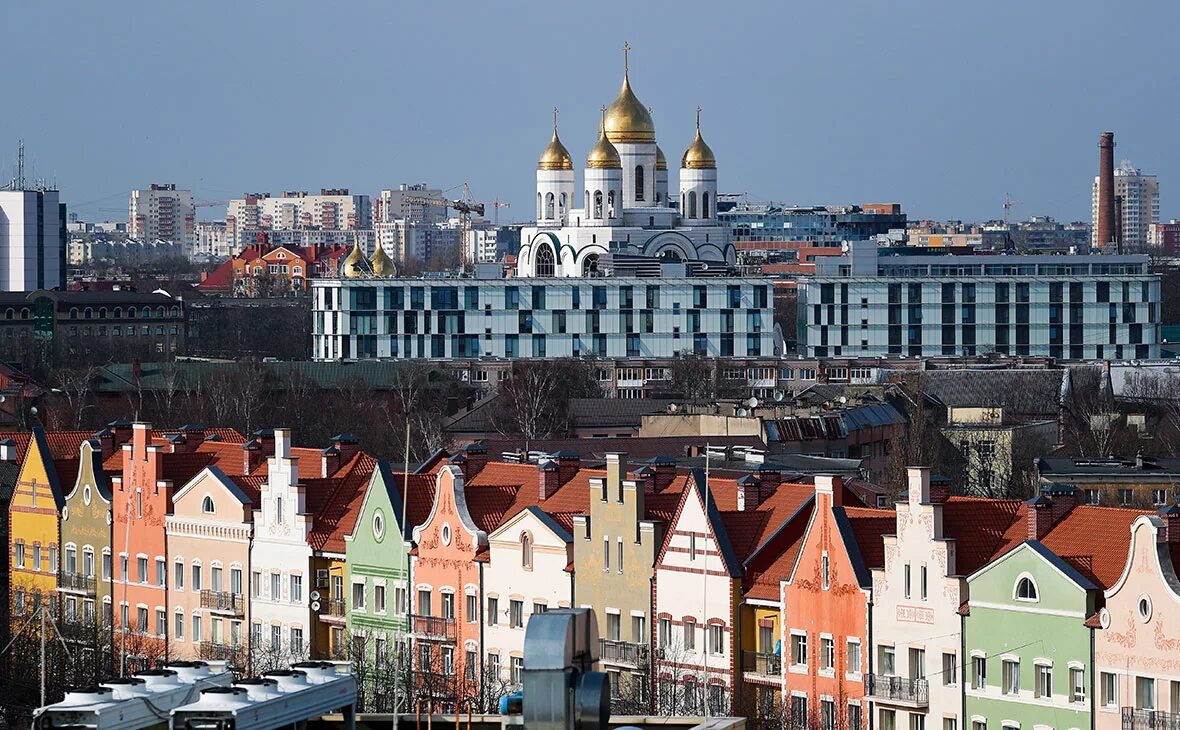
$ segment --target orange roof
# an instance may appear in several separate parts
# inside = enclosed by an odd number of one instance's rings
[[[345,536],[352,533],[362,506],[367,485],[377,465],[376,459],[363,452],[358,452],[332,476],[326,479],[306,479],[307,492],[309,496],[315,491],[331,492],[322,507],[314,512],[314,526],[308,538],[313,549],[328,552],[345,553]]]
[[[1112,587],[1121,576],[1126,564],[1131,537],[1130,528],[1134,521],[1144,515],[1154,514],[1154,511],[1085,505],[1074,508],[1064,515],[1049,531],[1041,541],[1043,545],[1084,576],[1104,589]]]
[[[896,513],[892,510],[869,508],[845,507],[845,512],[850,522],[855,539],[866,569],[884,568],[884,545],[883,536],[896,531]]]
[[[991,499],[953,496],[943,506],[943,530],[946,537],[955,539],[956,570],[959,575],[968,575],[1023,541],[1027,534],[1027,512],[1024,503],[1018,500]]]

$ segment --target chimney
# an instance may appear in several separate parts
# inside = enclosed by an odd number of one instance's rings
[[[109,428],[104,428],[95,433],[95,438],[99,441],[100,445],[101,453],[103,460],[109,458],[115,452],[115,433]]]
[[[17,451],[15,442],[11,439],[6,438],[0,442],[0,461],[13,462],[17,461]]]
[[[188,440],[184,434],[176,433],[165,437],[170,449],[170,453],[188,453],[193,450],[189,445]]]
[[[669,457],[653,457],[646,463],[654,469],[654,491],[659,492],[671,485],[677,474],[676,461]]]
[[[255,440],[250,441],[242,444],[243,454],[243,470],[244,474],[248,475],[252,473],[260,466],[263,461],[263,454],[261,445]]]
[[[340,456],[340,465],[342,466],[348,463],[359,451],[359,440],[354,434],[348,433],[342,433],[332,438],[334,445],[339,452]]]
[[[564,485],[572,479],[580,468],[581,464],[579,454],[569,451],[560,451],[550,456],[557,461],[559,469],[559,476],[560,484]]]
[[[465,473],[465,477],[469,479],[479,474],[486,465],[487,461],[487,451],[485,445],[481,442],[470,444],[464,448],[464,453],[467,459],[468,469]]]
[[[827,496],[832,507],[843,506],[843,480],[841,476],[835,475],[816,475],[814,479],[817,502],[819,497],[825,495]]]
[[[781,484],[782,480],[782,468],[775,464],[767,463],[763,463],[754,470],[760,483],[760,497],[758,501],[760,502],[762,498],[767,498],[773,494]]]
[[[760,478],[748,473],[737,481],[737,509],[742,512],[755,510],[760,503],[761,499],[760,494],[762,487],[762,483]]]
[[[125,420],[115,420],[108,423],[107,426],[114,434],[114,449],[131,440],[133,430],[133,426],[132,422]]]
[[[1180,505],[1174,503],[1158,511],[1160,516],[1164,520],[1163,541],[1173,544],[1180,543]]]
[[[471,476],[469,471],[470,465],[468,459],[462,454],[456,454],[448,457],[448,464],[454,465],[456,467],[463,473],[465,483]]]
[[[321,477],[326,478],[331,476],[339,469],[341,461],[339,450],[333,445],[321,450]]]
[[[632,477],[643,490],[644,494],[650,494],[654,493],[655,477],[655,472],[650,466],[643,466],[637,471],[633,473]]]
[[[181,426],[179,430],[186,438],[191,450],[195,451],[206,439],[205,426],[197,424],[186,424]]]
[[[540,498],[543,500],[548,499],[557,492],[560,486],[560,468],[558,464],[550,459],[537,465]]]
[[[1101,249],[1116,241],[1114,179],[1114,151],[1115,145],[1113,132],[1105,132],[1100,135],[1099,148],[1098,217],[1095,240],[1096,246]]]
[[[951,481],[948,477],[942,476],[935,476],[931,478],[930,489],[930,503],[946,503],[949,499],[951,495]]]
[[[1053,504],[1051,499],[1043,494],[1027,502],[1027,540],[1042,540],[1051,528],[1053,524],[1052,518]]]
[[[275,444],[274,429],[259,429],[252,434],[252,438],[259,443],[264,458],[273,455]]]
[[[288,428],[273,429],[274,456],[281,459],[289,459],[291,456],[291,430]]]
[[[1063,516],[1071,510],[1078,503],[1077,496],[1077,489],[1071,485],[1057,483],[1046,486],[1041,492],[1052,501],[1051,514],[1052,524],[1057,524]]]

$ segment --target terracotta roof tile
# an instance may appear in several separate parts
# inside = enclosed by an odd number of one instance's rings
[[[846,507],[845,512],[849,519],[855,538],[866,568],[871,569],[884,567],[884,545],[883,536],[896,531],[896,516],[893,510]]]
[[[1084,505],[1070,510],[1053,526],[1041,541],[1043,545],[1083,575],[1104,589],[1109,588],[1120,578],[1125,567],[1130,541],[1130,525],[1141,516],[1155,513],[1151,511]]]
[[[1027,534],[1026,513],[1023,501],[961,497],[952,497],[943,505],[943,529],[946,537],[955,539],[956,570],[959,575],[968,575],[1021,542]]]
[[[377,464],[376,459],[363,452],[359,452],[332,477],[337,484],[330,498],[315,516],[315,524],[308,539],[314,550],[337,553],[345,553],[345,536],[352,533],[362,506],[367,485]]]

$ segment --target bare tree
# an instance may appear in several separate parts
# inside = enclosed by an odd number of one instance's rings
[[[519,361],[514,364],[506,379],[499,384],[497,400],[494,405],[493,420],[494,426],[502,435],[523,438],[527,450],[531,441],[547,437],[567,434],[569,426],[569,402],[571,398],[601,397],[601,391],[594,380],[590,367],[580,360],[553,361]]]

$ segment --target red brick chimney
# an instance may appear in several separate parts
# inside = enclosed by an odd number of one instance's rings
[[[1053,526],[1053,501],[1043,494],[1026,502],[1028,511],[1027,520],[1027,540],[1042,540]]]
[[[466,457],[469,471],[465,471],[465,478],[470,479],[481,472],[486,465],[487,461],[487,452],[486,447],[482,442],[470,444],[464,448],[464,454]]]
[[[470,461],[462,454],[456,454],[451,456],[447,460],[448,464],[456,466],[463,473],[464,481],[465,482],[471,478],[470,467]]]
[[[946,503],[949,499],[951,495],[951,481],[948,477],[942,476],[935,476],[930,479],[929,499],[931,503]]]
[[[274,448],[275,444],[274,433],[274,429],[260,429],[254,432],[253,439],[259,443],[264,458],[269,457],[274,455]]]
[[[108,423],[107,426],[114,434],[114,448],[117,449],[123,444],[131,440],[133,429],[133,425],[131,421],[123,420],[115,420]]]
[[[321,450],[321,477],[326,478],[331,476],[339,469],[341,462],[339,450],[333,445]]]
[[[560,468],[558,464],[550,459],[537,465],[539,489],[540,498],[543,500],[548,499],[557,492],[561,485],[560,480]]]
[[[109,458],[115,452],[115,433],[109,428],[104,428],[95,433],[95,437],[99,442],[103,460]]]
[[[567,483],[575,476],[581,465],[580,456],[576,453],[568,451],[560,451],[550,456],[557,462],[559,469],[559,480],[562,485]]]
[[[782,472],[781,467],[775,464],[767,463],[763,463],[754,470],[761,486],[759,502],[762,498],[767,498],[775,492],[781,484]]]
[[[632,477],[645,494],[652,494],[655,490],[655,472],[650,466],[644,466],[632,474]]]
[[[748,474],[737,480],[737,509],[740,511],[751,511],[756,509],[761,502],[762,483],[759,478],[751,474]]]
[[[821,497],[827,496],[831,507],[843,506],[843,500],[844,492],[842,476],[836,475],[815,475],[814,480],[815,490],[817,497],[817,507]]]
[[[1059,484],[1051,484],[1042,489],[1042,494],[1048,497],[1052,503],[1051,511],[1052,524],[1057,524],[1077,503],[1077,490],[1073,485]]]
[[[243,454],[243,470],[246,475],[253,473],[264,461],[264,456],[261,444],[255,440],[250,441],[242,444]]]
[[[1175,544],[1180,542],[1180,505],[1174,503],[1161,509],[1158,513],[1164,522],[1163,538],[1165,542]]]
[[[1095,243],[1098,248],[1104,248],[1118,239],[1115,227],[1114,161],[1114,151],[1115,145],[1113,132],[1105,132],[1100,135],[1099,147],[1100,151],[1098,193],[1098,216]]]
[[[334,445],[340,454],[340,466],[346,465],[359,451],[359,439],[354,434],[348,433],[343,433],[332,438]]]
[[[646,462],[654,470],[654,490],[659,493],[673,483],[676,477],[677,471],[675,460],[669,457],[653,457]]]
[[[191,450],[195,451],[206,438],[206,430],[205,426],[196,424],[186,424],[181,426],[179,430],[186,438]]]

